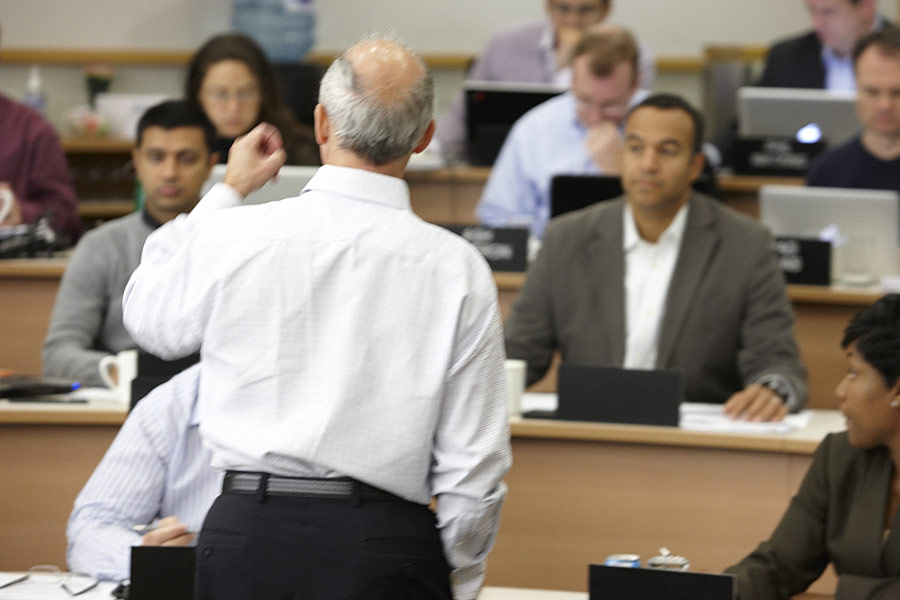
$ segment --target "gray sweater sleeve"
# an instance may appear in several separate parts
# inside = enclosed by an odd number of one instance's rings
[[[63,276],[42,353],[44,375],[76,379],[86,386],[103,386],[98,371],[98,364],[102,357],[135,346],[122,325],[121,296],[128,278],[139,261],[141,248],[150,230],[135,213],[86,234],[79,243]]]

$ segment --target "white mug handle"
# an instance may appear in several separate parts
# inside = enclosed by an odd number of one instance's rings
[[[111,374],[112,368],[117,367],[117,357],[114,355],[108,355],[101,359],[98,365],[98,371],[101,378],[106,386],[111,389],[116,389],[116,382],[113,381]]]
[[[5,188],[0,188],[0,224],[4,221],[12,209],[14,196],[11,189],[3,187]]]

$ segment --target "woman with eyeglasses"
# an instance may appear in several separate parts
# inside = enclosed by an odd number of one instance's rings
[[[232,141],[264,120],[277,127],[285,141],[285,149],[288,155],[288,164],[301,165],[320,165],[319,151],[312,130],[296,121],[283,100],[279,82],[263,50],[252,40],[244,35],[231,33],[214,36],[198,49],[188,65],[185,87],[185,97],[201,107],[215,127],[219,137],[215,149],[219,154],[219,161],[225,164]]]
[[[900,421],[900,294],[890,294],[858,313],[847,327],[841,344],[846,354],[848,370],[836,388],[841,410],[846,418],[847,431],[828,435],[817,449],[811,466],[800,488],[771,537],[739,563],[726,571],[736,574],[739,600],[785,600],[805,590],[831,562],[839,577],[835,600],[883,600],[900,598]]]

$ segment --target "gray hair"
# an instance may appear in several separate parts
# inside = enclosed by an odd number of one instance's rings
[[[322,78],[319,93],[319,101],[325,109],[340,147],[351,151],[376,166],[383,165],[411,154],[422,137],[433,116],[434,86],[430,72],[416,55],[423,68],[423,76],[404,93],[400,100],[386,101],[378,96],[377,92],[364,87],[355,73],[350,60],[342,56],[335,60]]]

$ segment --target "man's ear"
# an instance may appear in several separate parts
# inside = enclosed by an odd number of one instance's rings
[[[331,137],[330,126],[330,122],[327,114],[322,104],[317,104],[314,110],[314,129],[316,142],[321,146]]]
[[[431,142],[436,128],[435,121],[432,119],[429,124],[419,141],[413,152],[416,153],[420,153],[426,149]]]

